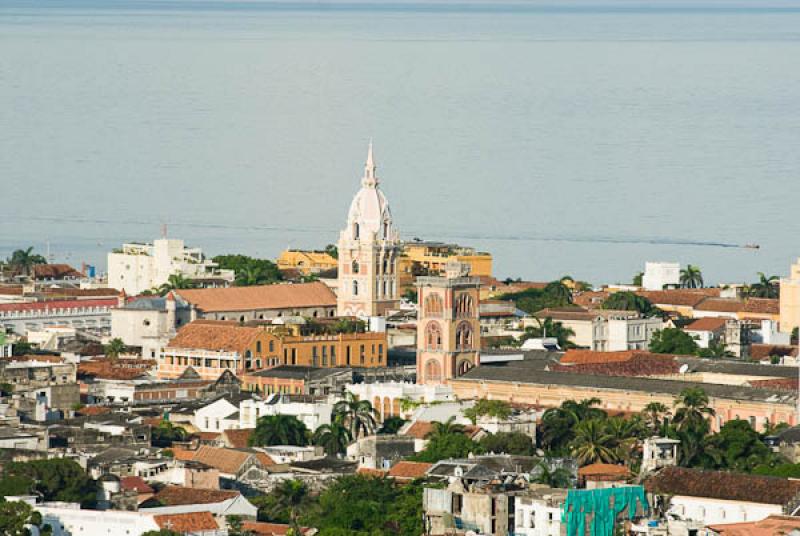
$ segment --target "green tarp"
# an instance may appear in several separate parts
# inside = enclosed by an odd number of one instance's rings
[[[591,514],[589,532],[590,536],[612,536],[616,519],[619,514],[627,510],[628,519],[633,519],[637,514],[637,505],[642,516],[648,513],[649,506],[642,486],[629,486],[625,487],[588,490],[569,490],[562,516],[562,523],[566,523],[567,529],[567,536],[585,536],[587,515]]]

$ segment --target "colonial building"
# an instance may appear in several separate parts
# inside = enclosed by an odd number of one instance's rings
[[[348,214],[347,227],[341,231],[338,246],[338,316],[372,317],[381,316],[398,307],[398,271],[397,266],[400,249],[399,234],[394,228],[388,201],[378,186],[379,182],[373,157],[372,146],[370,142],[362,185],[352,202]]]
[[[226,286],[233,282],[235,275],[232,270],[219,270],[216,264],[207,259],[199,248],[186,248],[183,240],[162,238],[150,244],[130,243],[123,244],[122,248],[108,254],[108,285],[118,290],[123,290],[133,296],[167,283],[169,276],[177,274],[192,280],[197,286]]]
[[[419,312],[417,343],[417,383],[430,384],[445,383],[462,375],[479,364],[480,335],[479,312],[479,279],[468,276],[468,267],[460,263],[450,263],[444,277],[421,277],[417,279]]]
[[[118,298],[101,298],[99,299],[77,299],[41,301],[29,303],[8,303],[0,304],[0,325],[5,331],[25,335],[29,331],[39,331],[52,326],[66,326],[98,332],[104,332],[109,329],[111,318],[110,310],[118,305]]]
[[[171,292],[165,297],[140,297],[112,310],[111,315],[111,337],[120,339],[129,347],[140,347],[142,357],[156,359],[161,350],[175,334],[177,329],[197,318],[197,310],[182,298]]]
[[[407,288],[413,286],[416,277],[422,275],[442,275],[448,262],[456,261],[469,265],[471,275],[478,277],[492,278],[492,254],[478,251],[471,247],[448,243],[416,240],[403,244],[402,254],[399,260],[399,281],[401,288]]]
[[[800,258],[796,263],[792,264],[789,277],[780,279],[780,304],[779,308],[780,316],[780,330],[787,333],[791,333],[796,328],[800,327]]]
[[[314,251],[287,249],[281,253],[277,260],[276,264],[280,270],[295,270],[305,275],[316,274],[330,270],[335,270],[338,266],[338,261],[326,251]]]

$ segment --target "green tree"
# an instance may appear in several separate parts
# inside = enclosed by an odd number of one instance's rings
[[[268,284],[272,284],[281,281],[283,278],[282,274],[275,263],[266,259],[260,259],[238,254],[231,254],[217,256],[212,259],[220,269],[233,270],[236,278],[235,284],[239,286],[244,286]]]
[[[735,357],[734,353],[726,349],[726,345],[720,341],[710,341],[708,348],[698,348],[697,355],[704,358],[728,358]]]
[[[649,350],[654,353],[664,354],[693,355],[698,351],[698,347],[697,343],[693,337],[687,333],[677,328],[666,328],[654,332],[650,343]]]
[[[644,272],[639,272],[633,276],[632,283],[633,285],[638,287],[642,287],[643,283],[643,280]]]
[[[645,407],[641,413],[644,422],[651,435],[659,435],[666,420],[667,419],[668,409],[663,403],[657,402],[650,402]]]
[[[594,407],[602,402],[597,397],[580,401],[568,400],[562,403],[560,407],[548,409],[543,415],[540,429],[542,444],[546,450],[563,454],[568,444],[574,437],[574,428],[579,422],[591,419],[603,420],[607,418],[607,414],[601,409]]]
[[[122,353],[126,351],[126,346],[122,339],[118,338],[113,338],[106,346],[105,344],[104,350],[106,357],[113,361],[117,360]]]
[[[629,291],[619,291],[613,293],[603,301],[602,308],[606,310],[616,310],[635,311],[646,317],[650,317],[662,315],[662,311],[655,307],[649,299]]]
[[[565,349],[574,348],[576,345],[570,340],[575,334],[574,330],[568,327],[563,326],[561,322],[554,321],[549,316],[543,320],[535,316],[538,326],[528,326],[520,338],[521,342],[531,338],[553,337],[557,339],[558,344],[560,348]]]
[[[705,468],[731,470],[741,472],[750,472],[759,465],[773,466],[786,461],[771,451],[762,441],[760,436],[750,425],[747,421],[736,419],[727,422],[723,425],[718,433],[708,437],[705,442],[702,457],[702,463]]]
[[[172,446],[173,442],[178,441],[185,441],[188,435],[186,431],[183,427],[177,426],[170,422],[163,419],[158,425],[152,428],[151,435],[151,442],[153,446],[160,447],[167,447]]]
[[[531,288],[515,293],[509,293],[499,296],[499,299],[507,301],[514,301],[518,308],[530,314],[533,314],[545,308],[560,307],[568,306],[572,304],[572,297],[571,292],[564,284],[559,281],[550,282],[544,289]]]
[[[405,291],[402,295],[402,297],[411,303],[416,304],[418,300],[418,294],[416,290],[412,288],[410,288]]]
[[[478,418],[485,416],[503,421],[508,420],[512,413],[512,407],[508,402],[500,400],[490,400],[483,398],[477,401],[474,406],[468,408],[463,411],[463,415],[471,421],[473,425],[477,423]]]
[[[630,418],[625,418],[618,416],[609,417],[605,422],[606,432],[613,437],[612,444],[617,459],[623,461],[629,462],[638,455],[640,443],[640,439],[644,438],[647,434],[647,428],[644,422],[640,416],[635,415]]]
[[[446,422],[433,422],[431,431],[426,435],[426,439],[436,439],[455,434],[463,434],[465,429],[463,425],[455,423],[455,416],[451,416]]]
[[[679,282],[683,288],[701,288],[705,285],[700,267],[689,264],[685,269],[681,269],[680,273]]]
[[[285,514],[288,518],[288,523],[293,530],[300,535],[300,516],[304,509],[309,505],[310,499],[308,487],[302,481],[294,479],[280,481],[281,482],[272,493],[274,497],[273,511],[270,515],[278,515]]]
[[[758,272],[759,281],[750,286],[748,294],[753,297],[777,299],[779,296],[779,277],[774,275],[768,277],[762,272]]]
[[[60,458],[45,460],[35,460],[27,462],[12,462],[5,465],[3,472],[3,480],[10,478],[19,479],[26,479],[32,483],[29,489],[40,495],[47,501],[77,502],[84,504],[91,504],[95,501],[96,486],[94,481],[90,479],[81,466],[69,459]]]
[[[157,293],[163,296],[174,290],[190,289],[195,287],[195,283],[190,279],[181,274],[177,273],[169,275],[168,280],[157,289]]]
[[[676,409],[673,420],[673,423],[679,432],[693,432],[703,436],[709,431],[709,424],[708,419],[716,414],[714,409],[709,406],[709,400],[708,396],[702,388],[696,387],[690,387],[681,391],[680,395],[676,398],[675,403]]]
[[[383,422],[377,433],[380,434],[384,434],[388,435],[397,433],[407,421],[399,416],[388,416]]]
[[[39,527],[42,525],[41,515],[33,510],[31,506],[24,502],[20,501],[7,501],[0,497],[0,534],[7,536],[28,536],[32,533],[26,528],[26,525],[33,525]]]
[[[566,489],[572,487],[572,474],[567,469],[560,467],[551,470],[550,464],[543,460],[539,463],[536,475],[532,480],[535,483],[542,484],[554,488],[561,488]]]
[[[411,458],[415,461],[434,463],[444,459],[455,458],[466,458],[470,453],[479,454],[483,452],[482,447],[471,439],[462,433],[450,433],[443,435],[432,435],[423,451]]]
[[[571,452],[581,466],[594,463],[615,463],[619,458],[616,449],[616,442],[614,436],[609,433],[604,422],[596,419],[591,419],[586,421],[581,421],[574,428],[574,437],[570,444]]]
[[[20,249],[13,251],[11,257],[7,260],[8,265],[15,273],[29,276],[33,275],[34,266],[40,264],[47,264],[47,260],[43,256],[33,253],[33,247],[29,247],[26,249]]]
[[[338,259],[338,247],[334,244],[329,244],[325,246],[324,251],[326,253],[335,259]]]
[[[348,391],[345,395],[345,399],[338,402],[334,405],[333,413],[334,421],[339,423],[345,426],[353,439],[373,434],[377,427],[377,412],[369,401],[365,400],[360,400]]]
[[[488,434],[479,441],[479,445],[484,452],[489,452],[509,454],[513,455],[532,456],[536,453],[535,445],[530,437],[520,432],[500,432],[495,434]]]
[[[752,473],[765,476],[774,476],[784,478],[800,479],[800,464],[784,463],[779,463],[775,465],[760,464],[753,469]]]
[[[346,453],[347,447],[350,443],[352,438],[348,429],[339,422],[334,421],[330,424],[321,425],[316,429],[312,440],[315,445],[322,446],[326,454],[334,457]]]
[[[309,432],[305,424],[294,416],[286,415],[270,415],[261,417],[257,421],[256,427],[249,439],[249,445],[254,446],[288,445],[303,446],[308,444]]]
[[[358,319],[341,318],[329,327],[328,330],[330,334],[339,334],[362,333],[366,332],[367,326],[365,321]]]

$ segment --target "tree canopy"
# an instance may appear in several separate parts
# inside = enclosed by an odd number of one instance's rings
[[[658,316],[663,313],[651,303],[648,299],[633,292],[627,291],[613,292],[608,298],[603,301],[602,308],[608,310],[616,310],[635,311],[646,317]]]
[[[498,299],[509,301],[514,301],[516,306],[527,313],[532,314],[546,308],[561,307],[572,305],[572,295],[570,289],[564,285],[561,281],[555,281],[547,284],[544,289],[530,288],[519,292],[503,294]]]
[[[693,355],[698,351],[698,344],[692,336],[682,330],[675,328],[666,328],[654,332],[648,349],[654,353],[664,354]]]
[[[25,462],[12,462],[5,465],[0,486],[4,495],[24,495],[33,492],[40,495],[47,501],[75,502],[85,504],[92,504],[95,499],[96,487],[95,483],[86,473],[81,466],[72,460],[63,458],[55,458],[46,460],[36,460]]]
[[[501,400],[490,400],[483,398],[477,401],[474,406],[468,408],[463,411],[463,415],[470,420],[473,424],[477,423],[478,418],[485,416],[502,420],[506,420],[511,416],[512,408],[509,403]]]
[[[536,449],[531,437],[519,432],[500,432],[495,434],[488,434],[482,438],[478,443],[482,451],[487,452],[502,453],[514,455],[532,456],[535,455]]]
[[[217,263],[220,269],[229,269],[234,271],[236,279],[234,283],[238,286],[249,286],[275,283],[282,280],[283,276],[275,263],[267,259],[260,259],[238,254],[228,254],[217,256],[213,258],[213,262]]]
[[[304,423],[296,417],[288,415],[269,415],[258,418],[256,427],[249,439],[250,446],[262,446],[285,445],[304,446],[308,445],[309,439],[309,431]]]

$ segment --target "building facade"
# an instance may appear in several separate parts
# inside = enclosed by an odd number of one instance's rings
[[[186,248],[182,239],[160,238],[149,244],[129,243],[123,244],[122,248],[108,254],[108,285],[118,290],[123,290],[130,295],[137,295],[167,283],[170,275],[179,275],[192,280],[199,286],[226,286],[233,282],[235,275],[233,270],[219,270],[216,264],[205,258],[200,248]]]
[[[471,275],[478,277],[492,278],[492,257],[490,253],[476,251],[475,248],[448,243],[415,240],[403,244],[402,254],[399,260],[399,283],[402,289],[412,287],[417,276],[422,275],[442,275],[448,262],[454,261],[469,265]]]
[[[786,333],[790,333],[796,328],[800,327],[800,258],[791,266],[789,277],[780,279],[780,330]]]
[[[379,182],[373,157],[372,144],[370,143],[365,170],[360,189],[352,201],[349,211],[346,228],[341,231],[338,243],[338,315],[364,318],[386,315],[389,311],[397,308],[399,300],[398,275],[398,259],[400,252],[399,234],[394,228],[388,201],[378,186]]]
[[[280,270],[296,270],[300,273],[306,275],[317,274],[329,270],[335,270],[338,266],[338,260],[325,251],[316,251],[287,249],[282,252],[277,259],[276,264]]]
[[[103,298],[101,299],[80,299],[43,301],[28,303],[10,303],[0,304],[0,324],[6,332],[11,332],[21,335],[26,335],[28,331],[40,331],[52,326],[67,326],[100,333],[107,332],[110,327],[111,317],[111,309],[117,306],[118,298]]]
[[[447,383],[450,379],[459,377],[479,364],[480,334],[479,307],[479,279],[468,276],[468,268],[459,263],[450,263],[444,277],[421,277],[417,279],[419,311],[417,343],[417,383],[428,384]]]

